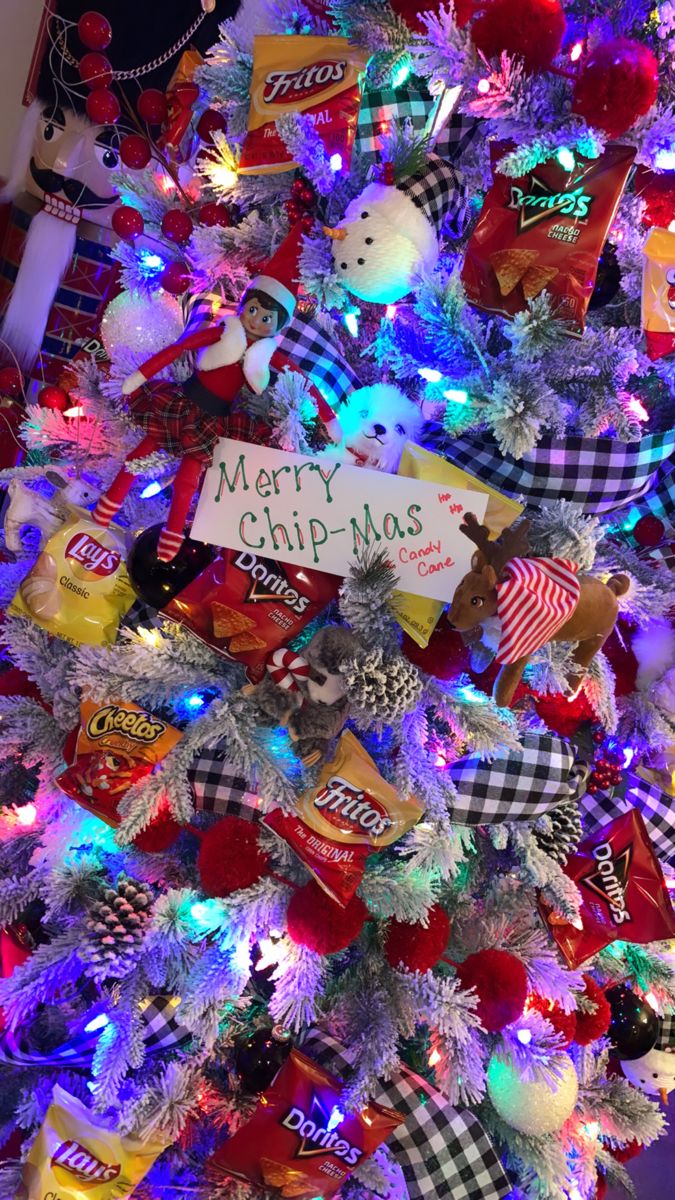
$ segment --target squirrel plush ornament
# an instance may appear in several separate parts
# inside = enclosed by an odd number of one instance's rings
[[[531,655],[549,641],[577,643],[573,658],[582,670],[568,680],[573,691],[578,688],[586,668],[612,632],[618,615],[617,597],[629,590],[629,578],[624,575],[615,575],[605,583],[591,576],[577,577],[578,564],[564,558],[527,558],[529,522],[523,521],[506,529],[497,541],[491,541],[489,528],[479,523],[474,514],[467,513],[459,529],[478,547],[472,558],[472,569],[457,585],[447,616],[451,627],[464,634],[482,627],[484,635],[499,635],[495,658],[502,666],[495,682],[493,696],[499,706],[509,705]]]

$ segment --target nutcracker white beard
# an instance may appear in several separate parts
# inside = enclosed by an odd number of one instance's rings
[[[21,261],[11,297],[0,327],[0,337],[7,345],[24,370],[29,370],[39,354],[53,301],[62,279],[72,259],[77,234],[75,225],[41,210],[33,219],[28,230]]]

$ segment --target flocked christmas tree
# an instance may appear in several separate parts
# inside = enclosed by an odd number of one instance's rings
[[[100,315],[104,362],[79,351],[56,389],[25,410],[22,463],[1,473],[10,489],[0,576],[5,672],[0,676],[2,1005],[1,1195],[75,1197],[83,1180],[96,1197],[346,1197],[599,1200],[610,1181],[631,1186],[623,1163],[665,1129],[658,1098],[675,1086],[668,1052],[675,1006],[674,821],[675,639],[672,629],[673,452],[675,173],[671,5],[509,0],[434,5],[426,13],[400,0],[244,3],[198,66],[184,60],[169,93],[142,91],[116,136],[120,293]],[[341,576],[321,570],[331,530],[305,509],[284,527],[273,451],[300,455],[326,486],[348,468],[353,548]],[[470,489],[481,522],[451,503],[444,553],[411,510],[432,483],[442,504]],[[57,53],[107,50],[99,21],[54,39]],[[399,477],[409,524],[379,504],[384,472]],[[251,466],[249,511],[235,521],[236,493]],[[188,537],[200,486],[199,537]]]

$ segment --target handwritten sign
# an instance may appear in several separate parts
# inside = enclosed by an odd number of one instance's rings
[[[402,590],[438,600],[449,601],[460,579],[468,572],[474,547],[458,529],[466,510],[483,519],[488,499],[487,495],[439,484],[400,477],[332,461],[329,457],[308,457],[222,438],[215,448],[213,463],[206,474],[191,532],[193,538],[231,549],[256,551],[260,555],[344,576],[363,547],[385,548],[396,569]]]

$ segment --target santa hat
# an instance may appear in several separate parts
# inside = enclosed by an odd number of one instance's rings
[[[290,231],[266,265],[265,272],[254,277],[249,286],[264,292],[284,307],[290,319],[295,311],[299,282],[299,261],[303,240],[303,232],[301,224],[297,223]]]

